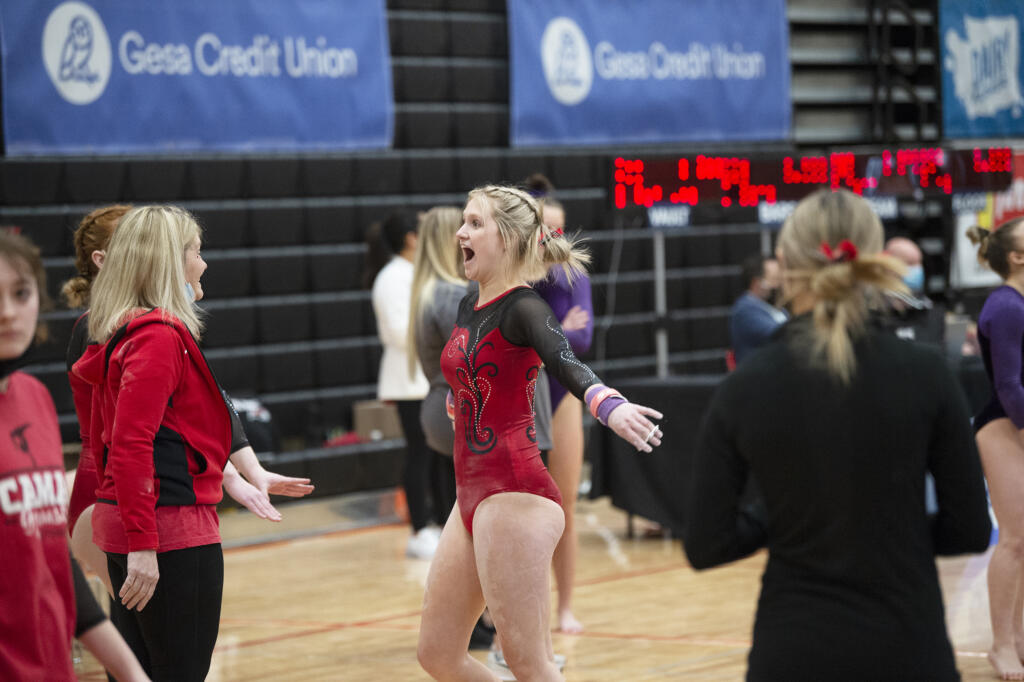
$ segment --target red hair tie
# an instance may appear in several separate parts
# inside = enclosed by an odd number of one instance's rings
[[[540,246],[544,246],[548,240],[563,236],[564,232],[562,228],[557,228],[559,229],[551,230],[547,235],[543,235],[539,238],[538,242]]]
[[[858,257],[858,251],[856,246],[848,239],[844,239],[834,249],[826,242],[822,242],[819,250],[832,264],[847,262],[854,260]]]

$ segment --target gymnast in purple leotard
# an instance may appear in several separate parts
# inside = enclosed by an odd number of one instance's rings
[[[1024,429],[1024,294],[1009,284],[1000,287],[991,293],[985,303],[978,322],[978,338],[986,370],[993,388],[993,393],[990,400],[974,419],[974,429],[976,433],[993,420],[1008,417],[1018,429]]]
[[[561,494],[561,502],[565,516],[565,529],[553,555],[553,566],[558,588],[557,628],[563,632],[576,633],[583,631],[583,625],[574,615],[571,605],[578,542],[575,527],[575,506],[582,468],[584,441],[582,422],[582,404],[553,376],[549,376],[552,416],[552,447],[548,459],[548,468]],[[574,353],[580,355],[590,349],[593,333],[593,310],[589,277],[584,274],[571,282],[560,267],[550,269],[547,277],[534,284],[534,288],[548,304],[559,322]],[[544,175],[536,174],[526,180],[527,189],[540,202],[543,222],[556,233],[564,232],[566,221],[564,208],[554,195],[554,188]]]
[[[591,285],[588,275],[582,274],[571,284],[561,267],[551,269],[547,278],[534,284],[533,287],[549,305],[556,318],[563,321],[563,330],[574,353],[579,356],[587,352],[590,348],[593,336],[593,311]],[[552,409],[556,410],[561,402],[568,394],[568,390],[553,377],[549,377],[549,385]],[[565,321],[570,312],[575,313],[580,310],[584,315],[578,315],[578,326],[572,325],[566,326]],[[554,212],[544,201],[544,216]]]
[[[1002,679],[1024,679],[1024,632],[1021,628],[1021,614],[1024,607],[1024,507],[1021,503],[1021,492],[1024,488],[1024,442],[1021,432],[1024,427],[1024,250],[1023,217],[1003,223],[993,232],[974,226],[967,234],[978,247],[978,259],[1001,276],[1005,283],[989,295],[979,317],[978,336],[986,369],[993,387],[993,397],[974,420],[976,438],[989,490],[989,498],[999,526],[998,542],[992,553],[988,570],[988,582],[993,642],[988,659]]]

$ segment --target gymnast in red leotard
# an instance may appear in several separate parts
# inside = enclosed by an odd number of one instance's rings
[[[546,303],[528,286],[510,290],[482,306],[477,306],[472,295],[462,300],[453,333],[442,355],[442,368],[452,390],[457,415],[455,457],[458,504],[463,522],[471,536],[474,511],[479,503],[491,495],[502,492],[529,492],[561,504],[561,494],[541,459],[534,432],[533,407],[535,383],[542,361],[534,344],[544,349],[548,369],[564,370],[556,373],[560,378],[567,369],[580,394],[598,379],[583,363],[567,364],[559,356],[566,339],[557,324],[547,326],[553,317]],[[543,330],[538,339],[530,338],[533,328]]]
[[[649,452],[661,442],[661,430],[647,418],[661,419],[656,410],[627,402],[619,393],[603,385],[595,374],[575,357],[552,309],[527,284],[544,276],[551,265],[562,264],[570,277],[582,271],[588,257],[570,238],[544,227],[537,202],[522,190],[492,185],[471,191],[457,236],[462,249],[467,278],[479,282],[479,293],[467,296],[460,305],[455,327],[441,357],[442,369],[450,386],[449,407],[454,416],[457,505],[445,526],[428,575],[418,649],[419,662],[434,678],[449,680],[494,680],[494,673],[468,654],[469,635],[486,602],[502,642],[504,658],[518,680],[563,680],[553,660],[549,623],[549,573],[553,551],[562,534],[564,519],[558,488],[541,460],[534,430],[532,405],[537,374],[541,366],[589,406],[593,415],[640,451]]]

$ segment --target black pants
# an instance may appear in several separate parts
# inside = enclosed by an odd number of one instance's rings
[[[112,600],[111,619],[153,682],[202,682],[208,673],[218,633],[223,587],[223,555],[220,543],[158,553],[159,578],[153,597],[142,611],[127,610],[118,598]],[[127,555],[107,553],[108,571],[116,595],[127,576]]]
[[[421,404],[421,400],[403,400],[396,403],[406,443],[403,482],[413,532],[420,530],[428,525],[433,517],[431,502],[431,486],[433,453],[426,444],[419,419]]]

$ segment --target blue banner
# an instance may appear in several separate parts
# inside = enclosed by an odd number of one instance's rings
[[[389,147],[393,136],[393,96],[384,0],[339,3],[334,0],[146,0],[0,0],[4,136],[8,155],[153,153],[201,150],[229,151],[318,150]]]
[[[942,94],[944,133],[946,137],[1024,136],[1024,64],[1021,59],[1021,47],[1024,42],[1024,4],[1019,0],[940,0],[940,26],[942,45]]]
[[[642,3],[607,0],[508,0],[511,83],[511,143],[517,145],[652,143],[682,141],[769,140],[789,138],[791,131],[790,73],[788,54],[788,27],[784,0],[646,0]]]

